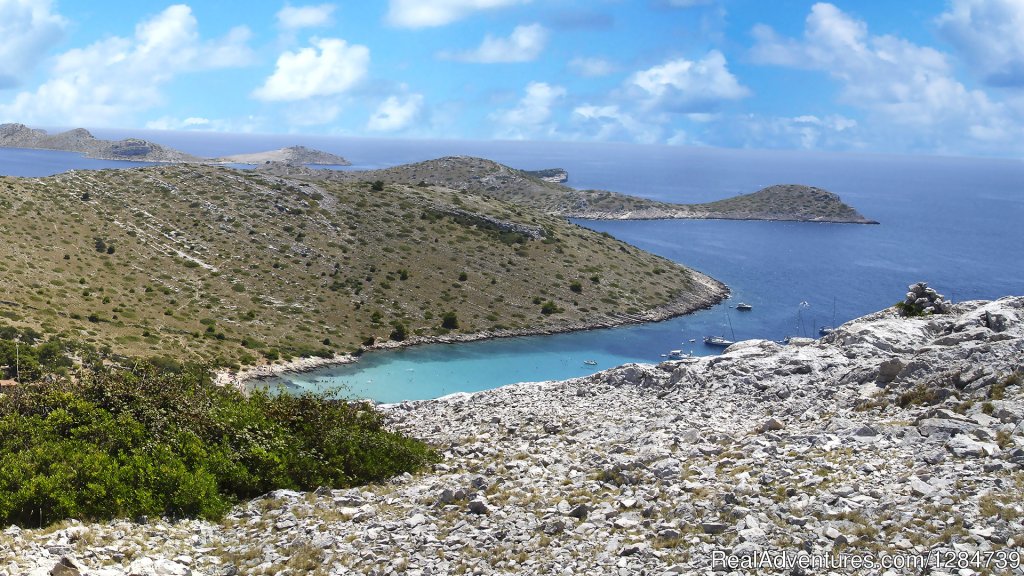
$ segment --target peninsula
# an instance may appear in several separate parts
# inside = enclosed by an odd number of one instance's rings
[[[460,156],[450,157],[370,171],[320,173],[286,168],[286,173],[314,178],[380,180],[384,182],[412,185],[422,183],[462,190],[534,208],[558,217],[600,220],[689,219],[775,220],[867,224],[878,224],[842,201],[838,195],[816,187],[794,184],[775,185],[752,193],[710,203],[690,204],[669,203],[603,190],[578,190],[544,179],[549,174],[518,170],[487,159]],[[267,170],[282,170],[268,165]]]
[[[446,186],[387,184],[378,181],[286,178],[259,171],[195,164],[176,164],[127,169],[73,171],[45,178],[0,178],[0,207],[9,218],[0,233],[0,272],[6,280],[0,323],[49,335],[87,335],[95,347],[133,356],[162,356],[228,367],[315,356],[331,359],[374,347],[558,332],[659,320],[715,304],[728,293],[724,286],[704,274],[532,208]]]

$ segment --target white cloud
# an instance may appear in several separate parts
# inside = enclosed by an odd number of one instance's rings
[[[546,44],[549,34],[547,30],[539,24],[517,26],[508,38],[495,37],[490,34],[486,35],[480,46],[472,51],[440,54],[440,57],[469,62],[484,63],[501,63],[524,62],[535,60],[542,52]]]
[[[972,147],[971,140],[986,147],[996,135],[1020,132],[1020,118],[1014,116],[1006,106],[993,100],[984,91],[968,89],[956,79],[946,55],[932,48],[918,45],[892,35],[872,36],[864,22],[853,18],[831,4],[819,3],[813,6],[806,20],[803,37],[799,39],[781,38],[768,26],[758,26],[753,30],[756,41],[751,53],[755,62],[823,71],[841,84],[840,101],[850,106],[866,110],[872,115],[871,132],[875,140],[889,148],[902,141],[907,148],[946,152],[961,152]],[[1006,130],[1007,123],[1018,128]]]
[[[67,23],[63,17],[52,12],[51,2],[47,0],[0,0],[0,89],[17,86],[25,76],[63,36]]]
[[[579,139],[604,141],[615,140],[635,141],[641,143],[655,143],[661,138],[662,130],[657,124],[653,124],[637,119],[634,115],[622,110],[616,105],[598,105],[586,104],[574,108],[570,119],[572,123],[578,130],[576,137]]]
[[[556,132],[555,126],[549,122],[552,116],[552,108],[560,100],[565,97],[567,92],[563,87],[555,86],[542,82],[531,82],[526,88],[525,94],[514,108],[495,112],[492,117],[501,128],[499,136],[504,138],[523,139],[539,135],[550,135]]]
[[[295,52],[287,51],[279,56],[274,73],[265,81],[264,85],[254,91],[253,96],[264,101],[291,101],[342,94],[357,85],[366,75],[370,60],[370,50],[364,45],[350,45],[342,39],[325,38],[312,40],[314,47],[308,47]]]
[[[628,90],[644,101],[648,108],[674,112],[700,112],[715,108],[721,101],[742,99],[750,95],[750,90],[741,84],[734,75],[729,72],[725,57],[716,50],[711,50],[702,60],[692,61],[681,58],[635,73],[627,83]]]
[[[123,124],[126,116],[154,107],[162,102],[161,87],[181,73],[245,65],[251,61],[251,54],[246,44],[250,35],[246,28],[237,28],[222,38],[212,41],[203,41],[199,36],[197,23],[188,5],[173,5],[150,19],[137,24],[133,38],[110,37],[85,47],[70,50],[56,57],[51,76],[34,92],[20,92],[10,104],[0,105],[0,117],[47,124],[70,124],[100,126],[116,123]]]
[[[585,77],[596,77],[605,76],[615,72],[616,68],[614,64],[602,58],[592,57],[577,57],[569,62],[569,68],[574,74]]]
[[[432,27],[441,26],[460,20],[477,11],[501,8],[530,2],[530,0],[389,0],[389,8],[386,18],[391,25],[410,28]]]
[[[276,15],[279,26],[284,29],[293,30],[304,28],[323,27],[331,24],[335,6],[331,4],[324,4],[298,7],[286,4]]]
[[[987,83],[995,86],[1024,87],[1024,3],[1019,0],[953,0],[948,11],[942,14],[937,20],[940,31],[954,46],[964,54],[972,69],[980,74]]]
[[[166,116],[153,120],[147,121],[144,128],[158,130],[200,129],[210,129],[214,124],[209,119],[201,117],[190,117],[182,119]]]
[[[396,96],[390,96],[381,103],[368,121],[367,128],[373,131],[393,132],[404,129],[411,125],[421,113],[424,97],[420,94],[410,94],[403,100]]]

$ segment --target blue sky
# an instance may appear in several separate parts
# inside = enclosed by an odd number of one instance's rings
[[[167,3],[150,0],[95,2],[44,0],[0,0],[0,121],[35,125],[429,138],[609,141],[750,148],[774,148],[1021,157],[1024,153],[1024,0],[905,0],[900,2],[761,0],[373,0],[314,3],[272,1]]]

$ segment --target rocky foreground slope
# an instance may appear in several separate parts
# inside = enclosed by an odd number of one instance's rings
[[[955,304],[948,315],[903,319],[891,308],[848,323],[820,341],[798,340],[787,346],[756,340],[735,344],[720,356],[656,365],[630,365],[573,381],[514,385],[491,391],[387,407],[396,428],[438,444],[446,458],[430,472],[359,490],[279,491],[239,507],[224,521],[77,523],[41,530],[8,528],[0,539],[0,574],[578,574],[840,574],[923,573],[921,568],[886,570],[881,562],[939,564],[931,574],[1018,574],[1024,531],[1024,384],[1024,296]]]

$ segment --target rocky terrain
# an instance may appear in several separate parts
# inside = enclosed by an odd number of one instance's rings
[[[95,524],[73,521],[48,528],[8,527],[0,538],[0,574],[108,575],[233,574],[902,574],[1018,574],[1024,533],[1024,364],[1024,296],[953,304],[948,314],[902,319],[893,308],[849,322],[822,340],[797,340],[787,346],[759,340],[736,343],[720,356],[654,365],[629,365],[578,380],[529,384],[387,407],[395,428],[434,442],[446,457],[431,471],[360,489],[275,492],[237,507],[222,523],[141,519]]]

